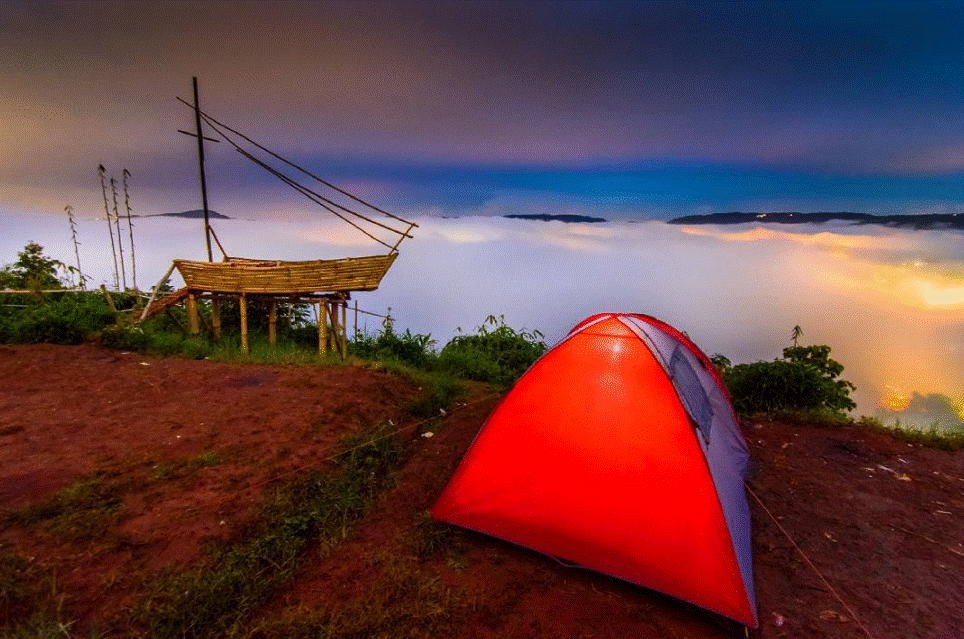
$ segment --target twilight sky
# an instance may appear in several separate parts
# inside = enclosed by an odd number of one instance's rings
[[[59,213],[69,203],[82,218],[102,213],[97,163],[119,178],[124,166],[132,172],[132,197],[136,211],[151,214],[199,207],[195,145],[175,130],[193,127],[192,114],[174,96],[190,99],[191,75],[199,76],[202,108],[269,146],[384,207],[402,214],[456,215],[543,212],[597,213],[614,218],[662,218],[691,213],[734,210],[851,210],[867,212],[964,212],[964,2],[661,3],[521,2],[50,3],[2,2],[0,17],[0,213]],[[304,209],[304,201],[223,145],[209,145],[211,208],[239,217],[270,217]]]

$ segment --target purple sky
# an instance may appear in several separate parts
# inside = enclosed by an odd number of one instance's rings
[[[200,78],[202,106],[215,116],[392,211],[451,215],[541,212],[595,213],[617,218],[661,217],[726,210],[964,211],[964,6],[961,2],[901,3],[431,3],[295,2],[277,3],[1,3],[0,9],[0,212],[60,212],[69,202],[81,216],[97,215],[100,198],[97,163],[118,177],[125,166],[132,172],[136,208],[147,214],[199,207],[195,146],[175,129],[192,127],[191,114],[174,96],[189,98],[191,76]],[[303,203],[223,145],[210,151],[212,209],[247,217]]]

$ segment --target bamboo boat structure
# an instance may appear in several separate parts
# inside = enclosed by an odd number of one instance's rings
[[[176,259],[156,286],[140,317],[141,321],[162,312],[170,313],[174,305],[183,302],[186,306],[189,334],[199,336],[202,317],[198,311],[198,299],[210,299],[210,330],[216,340],[221,334],[220,302],[224,299],[239,298],[242,348],[248,350],[247,321],[247,300],[254,299],[269,303],[269,342],[276,342],[277,303],[317,304],[319,351],[327,351],[331,347],[347,355],[346,321],[347,303],[353,291],[375,291],[398,256],[398,246],[417,225],[367,202],[289,161],[201,110],[199,104],[197,78],[193,78],[194,104],[178,99],[194,111],[195,132],[179,131],[197,139],[200,180],[208,261]],[[334,259],[293,261],[229,257],[210,224],[204,167],[204,140],[227,143],[242,155],[327,211],[355,228],[372,240],[388,248],[388,254]],[[242,147],[245,143],[373,212],[408,226],[402,230],[357,212],[300,183]],[[184,282],[184,287],[159,299],[154,298],[177,269]],[[362,227],[361,223],[395,234],[398,238],[392,245]],[[212,238],[224,256],[223,261],[215,262],[212,258]],[[202,120],[208,127],[208,131],[220,137],[209,138],[202,129]]]
[[[346,293],[350,291],[375,291],[398,255],[394,252],[386,255],[320,260],[298,261],[264,260],[236,257],[230,257],[221,262],[207,262],[176,259],[174,265],[182,277],[187,288],[213,292],[234,294],[309,295],[325,293]]]

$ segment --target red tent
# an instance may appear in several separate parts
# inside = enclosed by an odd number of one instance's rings
[[[752,578],[749,512],[743,488],[748,452],[723,383],[707,357],[682,333],[655,318],[634,314],[599,314],[582,322],[523,375],[485,423],[431,513],[437,519],[512,542],[563,560],[677,597],[753,627],[758,626]]]

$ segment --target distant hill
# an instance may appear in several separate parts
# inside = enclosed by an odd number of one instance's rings
[[[559,221],[567,223],[593,223],[606,222],[607,220],[603,218],[580,215],[566,214],[555,215],[545,214],[510,214],[502,216],[506,218],[524,219],[542,221]]]
[[[669,221],[670,224],[738,224],[751,223],[784,224],[819,224],[836,221],[847,222],[857,225],[873,224],[897,228],[908,228],[919,230],[964,229],[964,214],[877,215],[847,212],[824,212],[806,213],[792,212],[758,213],[731,212],[679,217]]]
[[[204,215],[204,210],[189,210],[189,211],[154,214],[143,216],[141,217],[159,217],[159,216],[188,218],[197,219],[203,219]],[[230,217],[209,209],[208,214],[210,219],[234,219]]]

